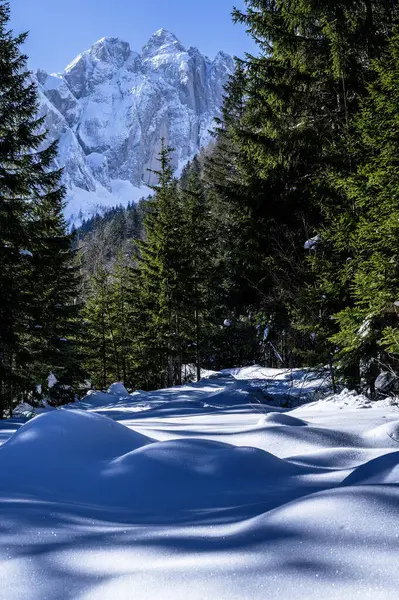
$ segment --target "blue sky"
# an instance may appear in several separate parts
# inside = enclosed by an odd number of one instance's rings
[[[162,27],[171,31],[187,46],[197,46],[204,54],[213,57],[219,49],[234,55],[243,56],[245,51],[255,52],[254,44],[242,25],[234,25],[231,20],[231,10],[234,5],[242,9],[245,5],[244,0],[31,0],[11,0],[12,19],[10,24],[16,33],[29,30],[31,35],[23,50],[29,55],[29,64],[32,69],[40,67],[49,72],[60,71],[78,54],[89,47],[96,41],[105,36],[115,36],[126,40],[130,43],[133,50],[140,50],[152,34]]]

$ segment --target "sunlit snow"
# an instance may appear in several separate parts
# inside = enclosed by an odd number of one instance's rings
[[[77,599],[84,600],[172,599],[177,600],[353,599],[397,599],[399,586],[399,409],[391,398],[375,402],[345,390],[337,395],[328,395],[325,378],[306,370],[272,370],[256,366],[210,374],[200,382],[156,392],[129,392],[118,382],[106,392],[91,392],[79,402],[58,410],[49,410],[29,421],[20,417],[0,423],[1,568],[1,596],[9,600]],[[295,409],[284,408],[303,403]]]

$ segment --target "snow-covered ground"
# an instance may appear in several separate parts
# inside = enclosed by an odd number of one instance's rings
[[[397,599],[399,587],[399,409],[390,399],[374,403],[346,392],[318,400],[323,381],[305,371],[286,372],[252,368],[221,373],[196,384],[151,393],[137,392],[129,396],[121,385],[114,385],[108,394],[95,393],[64,409],[45,412],[24,424],[21,418],[0,423],[0,547],[1,599],[8,600],[134,600],[170,600],[361,599]],[[314,401],[293,409],[281,408],[305,396]],[[264,397],[275,405],[261,403]]]

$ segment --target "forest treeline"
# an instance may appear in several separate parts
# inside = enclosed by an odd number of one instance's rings
[[[163,144],[153,197],[84,222],[80,228],[69,235],[61,213],[66,191],[61,187],[61,172],[51,170],[56,146],[45,147],[42,122],[36,118],[37,99],[19,48],[24,39],[7,32],[8,2],[0,3],[0,288],[0,393],[4,408],[20,398],[47,393],[46,377],[51,370],[59,381],[49,393],[63,402],[85,378],[101,389],[117,378],[129,387],[146,389],[181,383],[190,364],[199,377],[201,368],[216,369],[258,362],[284,367],[329,366],[336,380],[374,396],[376,379],[382,372],[394,391],[399,367],[399,29],[397,1],[389,0],[246,0],[246,11],[233,10],[233,19],[243,25],[258,45],[259,54],[236,59],[236,70],[226,87],[225,101],[212,146],[187,165],[179,179],[173,177],[173,150]]]

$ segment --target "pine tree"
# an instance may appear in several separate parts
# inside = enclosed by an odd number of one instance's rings
[[[31,377],[45,381],[50,371],[56,376],[58,384],[51,389],[50,398],[61,403],[73,399],[73,387],[82,380],[83,373],[78,352],[81,335],[80,312],[81,308],[80,293],[80,278],[74,252],[72,252],[73,234],[66,233],[67,227],[63,216],[64,200],[64,189],[60,188],[55,192],[43,197],[34,207],[30,223],[32,256],[30,260],[32,268],[28,282],[30,293],[30,302],[33,320],[29,321],[26,334],[32,338],[24,369],[31,372]]]
[[[130,258],[120,252],[114,265],[110,278],[110,284],[111,288],[109,302],[110,323],[112,323],[112,342],[114,348],[116,379],[132,387],[137,387],[137,376],[136,369],[139,362],[139,337],[140,329],[138,325],[139,321],[137,313],[138,309],[138,296],[133,273],[135,269],[131,265]]]
[[[177,181],[173,176],[173,170],[171,162],[171,150],[163,142],[159,158],[161,168],[153,173],[158,177],[158,185],[154,186],[155,195],[145,222],[146,238],[140,245],[139,265],[141,293],[141,303],[146,319],[146,349],[152,352],[155,371],[153,385],[157,387],[168,386],[181,381],[182,354],[184,343],[184,325],[181,318],[184,301],[184,283],[182,276],[187,260],[184,254],[184,246],[181,239],[182,219],[181,205]]]
[[[234,11],[234,19],[244,24],[259,45],[259,57],[248,56],[241,62],[227,89],[222,125],[219,129],[216,156],[219,168],[216,189],[230,204],[241,207],[231,213],[240,250],[236,252],[242,302],[248,313],[259,311],[259,320],[268,323],[276,344],[285,350],[281,354],[286,365],[299,363],[306,347],[317,341],[316,354],[324,363],[333,347],[328,340],[334,331],[333,314],[348,301],[345,259],[323,232],[341,211],[349,220],[350,207],[345,193],[335,183],[336,178],[351,175],[359,159],[353,141],[354,119],[359,109],[359,99],[365,95],[368,81],[373,77],[369,61],[382,53],[398,10],[395,1],[326,1],[302,0],[287,2],[247,0],[247,12]],[[328,243],[308,261],[303,242],[317,234]]]
[[[363,159],[354,174],[349,178],[338,181],[352,205],[351,225],[345,245],[351,247],[351,254],[347,269],[352,302],[336,316],[340,329],[333,339],[340,349],[338,357],[345,372],[353,370],[353,365],[360,365],[365,389],[374,394],[374,381],[380,370],[391,369],[396,372],[399,365],[397,357],[399,353],[397,303],[399,299],[399,209],[398,201],[399,189],[398,155],[399,145],[397,133],[399,125],[399,32],[397,28],[390,42],[389,50],[374,65],[377,80],[369,87],[369,96],[363,103],[362,110],[357,122],[358,141],[363,151]],[[336,234],[335,245],[344,249],[344,240]]]
[[[187,324],[185,335],[188,345],[186,355],[188,362],[195,362],[197,379],[201,379],[201,365],[209,366],[210,341],[218,314],[217,307],[220,294],[223,273],[221,269],[218,247],[218,219],[213,209],[201,177],[201,167],[197,158],[186,166],[180,181],[181,188],[183,221],[181,233],[184,252],[186,271],[180,275],[184,278],[184,286],[185,296],[184,300],[185,318],[181,320]]]
[[[66,234],[61,212],[65,191],[60,184],[61,171],[51,169],[57,151],[56,144],[46,144],[46,134],[43,130],[43,120],[36,117],[38,107],[36,91],[26,67],[26,58],[19,48],[26,38],[26,34],[15,37],[7,28],[9,19],[9,2],[0,2],[0,258],[2,266],[0,276],[0,416],[7,406],[11,411],[14,399],[30,394],[48,367],[63,365],[64,374],[73,352],[61,347],[70,332],[71,322],[77,318],[70,311],[77,288],[66,274],[71,260],[70,239]]]
[[[112,286],[109,274],[101,264],[94,275],[90,278],[86,292],[86,299],[83,311],[83,320],[85,333],[82,351],[84,356],[84,366],[91,379],[92,383],[96,388],[105,389],[116,379],[115,372],[119,368],[115,350],[114,335],[114,319],[112,301]]]
[[[218,301],[219,311],[219,327],[212,341],[215,360],[213,368],[219,369],[233,365],[245,364],[257,359],[257,351],[259,346],[258,333],[255,322],[247,316],[258,311],[261,300],[260,286],[256,283],[260,278],[263,271],[260,223],[256,222],[251,204],[255,190],[253,184],[252,175],[244,172],[243,165],[250,166],[244,156],[240,140],[246,113],[246,98],[247,71],[243,61],[237,60],[235,73],[226,86],[226,95],[223,110],[224,118],[219,120],[214,148],[205,160],[204,177],[207,184],[207,194],[211,198],[212,212],[217,216],[219,245],[217,253],[223,273],[223,280]],[[223,326],[223,322],[229,323],[229,327]]]

